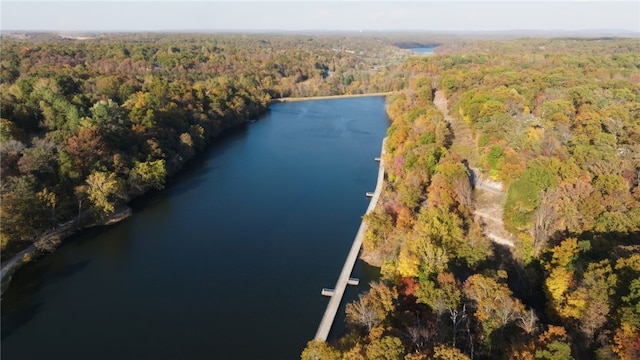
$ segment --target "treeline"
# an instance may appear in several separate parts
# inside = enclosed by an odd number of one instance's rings
[[[365,259],[381,267],[382,279],[357,301],[347,305],[347,322],[352,330],[333,345],[311,341],[301,358],[344,359],[636,359],[640,357],[640,97],[640,46],[636,40],[595,40],[557,39],[474,43],[441,49],[444,55],[408,60],[402,67],[411,79],[406,89],[389,100],[388,111],[392,124],[388,131],[386,163],[388,179],[377,209],[365,218],[369,226],[363,246]],[[493,243],[487,238],[481,218],[474,213],[477,201],[470,174],[472,165],[507,188],[503,222],[517,241],[513,250]],[[445,91],[451,114],[473,130],[472,152],[463,154],[454,151],[455,134],[432,102],[435,88]]]
[[[113,34],[85,40],[64,39],[48,34],[32,34],[24,38],[3,35],[0,68],[1,117],[0,124],[1,188],[0,215],[2,260],[6,259],[42,232],[70,219],[99,218],[112,212],[120,205],[149,190],[163,188],[166,178],[176,173],[183,165],[225,129],[255,118],[266,110],[271,98],[293,96],[328,95],[392,90],[401,87],[404,79],[394,75],[389,60],[396,49],[381,45],[372,38],[265,35],[247,35]],[[41,247],[50,248],[56,245],[42,243]]]

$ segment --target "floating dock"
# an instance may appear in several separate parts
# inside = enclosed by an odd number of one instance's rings
[[[347,285],[359,285],[359,279],[349,277],[352,271],[359,254],[363,238],[367,228],[366,223],[362,221],[359,228],[345,262],[334,289],[322,289],[322,295],[331,297],[317,331],[315,340],[326,341],[338,310]],[[383,185],[384,175],[384,170],[383,163],[381,158],[375,158],[380,163],[379,168],[377,181],[375,191],[372,193],[367,193],[367,197],[371,194],[371,199],[365,214],[369,213],[375,209]],[[382,143],[382,153],[384,153],[385,138]]]

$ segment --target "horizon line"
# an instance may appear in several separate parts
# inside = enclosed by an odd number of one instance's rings
[[[288,33],[303,32],[331,32],[374,33],[493,33],[516,32],[536,32],[540,33],[561,32],[614,32],[623,33],[640,34],[640,30],[633,30],[622,28],[607,28],[555,29],[534,29],[520,28],[504,29],[482,30],[465,29],[459,30],[417,29],[262,29],[258,28],[254,29],[209,29],[204,28],[200,29],[129,29],[125,30],[111,29],[85,29],[81,30],[61,29],[0,29],[0,33],[20,32],[33,33],[169,33],[201,33],[232,32],[239,33],[246,32],[279,33],[284,32]]]

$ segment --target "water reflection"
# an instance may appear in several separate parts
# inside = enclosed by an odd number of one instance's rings
[[[58,251],[18,271],[2,302],[2,359],[84,359],[143,358],[164,359],[187,358],[281,359],[297,358],[306,342],[313,337],[328,301],[319,292],[335,283],[368,202],[363,193],[374,189],[381,141],[387,126],[383,98],[359,98],[355,99],[276,104],[263,119],[223,136],[200,158],[188,164],[184,172],[167,184],[166,190],[147,195],[133,202],[134,216],[114,226],[88,229],[70,238]],[[361,278],[361,286],[348,288],[346,301],[354,299],[378,273],[358,262],[353,276]],[[345,330],[341,315],[331,336]]]

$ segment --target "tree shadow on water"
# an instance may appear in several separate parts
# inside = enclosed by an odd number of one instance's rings
[[[12,333],[28,323],[36,316],[40,309],[45,303],[41,294],[44,287],[61,281],[83,270],[89,263],[89,261],[83,261],[64,266],[57,269],[52,269],[55,265],[49,264],[38,266],[26,267],[17,271],[14,275],[10,287],[3,293],[1,307],[2,312],[1,329],[1,338],[4,339],[10,336]]]
[[[51,269],[44,277],[44,281],[48,283],[52,283],[59,282],[81,271],[87,267],[90,262],[87,260],[66,265],[60,268],[55,269]]]
[[[1,339],[3,340],[9,337],[14,332],[32,320],[38,312],[41,307],[44,303],[40,302],[30,305],[18,307],[18,311],[12,311],[12,308],[5,309],[4,299],[3,302],[2,308],[1,335]]]

